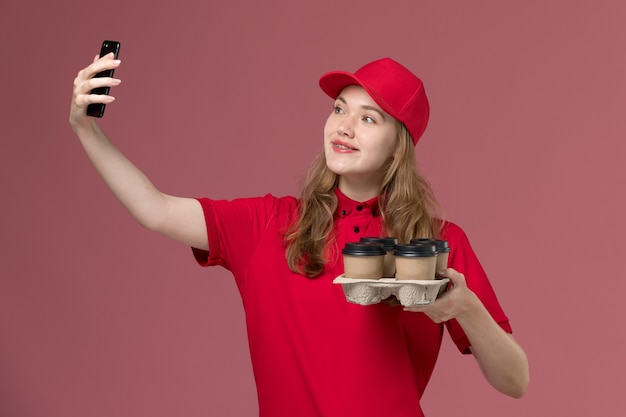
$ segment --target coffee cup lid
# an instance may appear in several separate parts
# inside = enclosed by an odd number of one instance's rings
[[[394,250],[398,243],[398,239],[394,237],[361,237],[359,242],[372,243],[379,243],[383,245],[386,250]]]
[[[398,245],[395,250],[394,254],[395,256],[410,257],[432,257],[437,255],[435,244],[429,243],[423,242],[425,243],[416,243],[405,245]]]
[[[386,251],[382,243],[358,242],[349,242],[351,243],[346,243],[344,248],[341,252],[345,255],[366,256],[374,256],[385,255]]]
[[[418,238],[414,239],[411,239],[410,243],[412,244],[431,243],[435,245],[437,252],[450,252],[450,248],[447,241],[445,240],[429,238]]]

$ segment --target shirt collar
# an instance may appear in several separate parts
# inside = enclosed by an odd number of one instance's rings
[[[334,190],[338,200],[338,204],[337,208],[336,213],[342,217],[354,211],[358,211],[359,212],[365,209],[370,212],[371,212],[373,216],[377,217],[379,212],[378,201],[378,196],[371,199],[361,202],[356,201],[351,199],[341,192],[337,186]]]

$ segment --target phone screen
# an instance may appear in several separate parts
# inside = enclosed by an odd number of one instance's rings
[[[120,46],[120,42],[115,41],[105,40],[102,44],[100,52],[100,58],[112,52],[115,54],[115,58],[118,58]],[[106,105],[99,103],[88,104],[87,115],[94,117],[103,117]],[[100,87],[92,90],[90,94],[109,95],[110,87]],[[112,77],[114,73],[113,69],[107,70],[98,73],[93,77]]]

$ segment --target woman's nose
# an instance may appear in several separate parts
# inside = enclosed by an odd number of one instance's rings
[[[339,125],[337,130],[340,135],[345,136],[352,137],[354,133],[352,125],[346,120],[345,120]]]

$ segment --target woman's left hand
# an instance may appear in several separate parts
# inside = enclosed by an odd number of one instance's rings
[[[404,311],[422,312],[437,323],[441,323],[457,317],[463,314],[481,302],[476,295],[467,287],[465,278],[463,274],[449,267],[447,270],[438,272],[440,276],[450,279],[449,289],[431,304],[423,306],[404,307]]]

